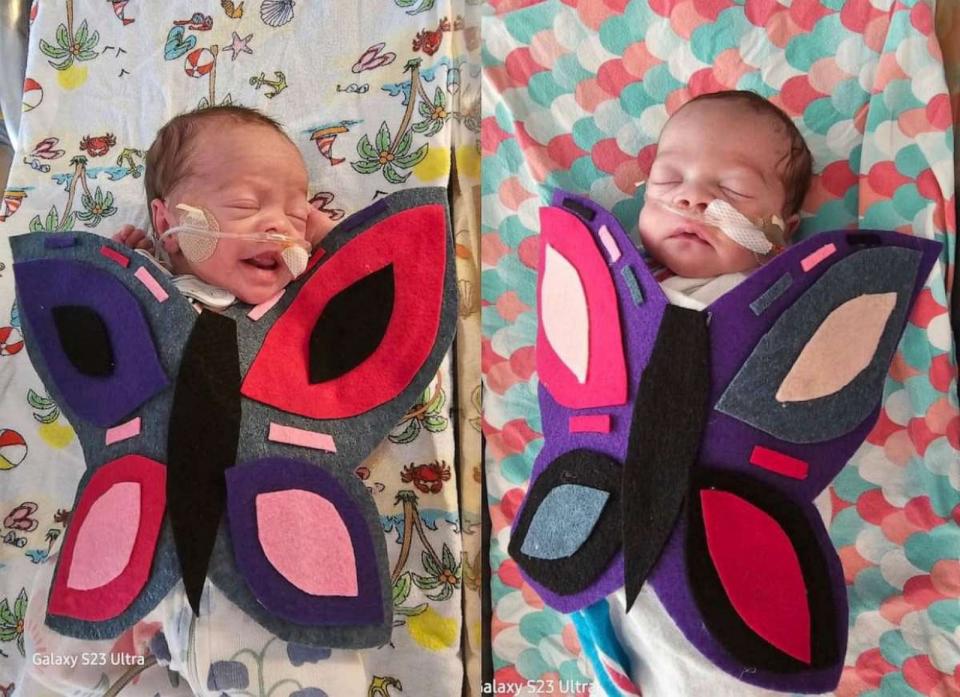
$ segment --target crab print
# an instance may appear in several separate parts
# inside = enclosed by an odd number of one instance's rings
[[[456,31],[463,29],[463,18],[458,16],[455,20],[452,26],[448,18],[441,18],[436,30],[421,30],[412,41],[412,49],[415,51],[421,51],[427,55],[432,56],[438,51],[442,41],[444,32]]]
[[[92,157],[98,157],[107,154],[110,148],[117,144],[114,134],[107,133],[101,136],[87,136],[83,137],[80,143],[80,149],[85,151]]]
[[[440,493],[444,481],[449,481],[451,476],[450,470],[445,461],[436,462],[418,465],[410,464],[401,472],[401,480],[406,483],[412,482],[422,493]]]

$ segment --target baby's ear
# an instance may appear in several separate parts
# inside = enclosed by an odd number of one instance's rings
[[[151,209],[151,220],[158,241],[162,236],[171,226],[171,221],[172,216],[164,201],[160,198],[156,198],[151,201],[150,207]],[[180,251],[177,239],[174,234],[162,239],[162,246],[165,251],[170,254],[175,254]]]
[[[801,219],[799,213],[795,213],[787,218],[785,221],[785,239],[788,243],[795,233],[799,225]]]

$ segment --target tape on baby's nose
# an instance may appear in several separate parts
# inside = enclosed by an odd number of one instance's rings
[[[705,212],[704,218],[708,223],[721,229],[728,237],[741,246],[756,253],[764,254],[772,250],[772,244],[768,241],[760,230],[755,227],[753,223],[728,203],[720,199],[716,199],[710,203]]]
[[[722,232],[739,245],[757,254],[766,254],[774,250],[774,244],[768,239],[763,230],[759,229],[752,221],[742,214],[731,205],[722,199],[715,199],[707,207],[704,216],[706,222],[719,228]]]

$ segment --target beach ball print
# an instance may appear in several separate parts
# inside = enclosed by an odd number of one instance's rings
[[[18,353],[23,349],[24,345],[22,337],[17,329],[11,326],[0,327],[0,356],[10,356]]]
[[[204,48],[194,50],[187,54],[184,64],[184,68],[187,75],[191,77],[198,78],[208,74],[212,71],[215,63],[215,57],[209,49]]]
[[[22,463],[26,457],[28,449],[26,442],[22,436],[17,432],[10,429],[0,429],[0,470],[7,470],[12,469]]]
[[[31,78],[26,78],[24,83],[22,103],[24,113],[28,112],[39,106],[43,99],[43,89],[37,81]]]

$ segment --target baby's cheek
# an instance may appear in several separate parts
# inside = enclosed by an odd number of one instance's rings
[[[748,249],[728,239],[721,255],[721,267],[718,273],[731,273],[751,270],[760,264],[758,256]]]
[[[656,247],[664,235],[666,228],[664,223],[652,208],[644,208],[638,218],[637,224],[639,237],[642,245],[646,248]]]

